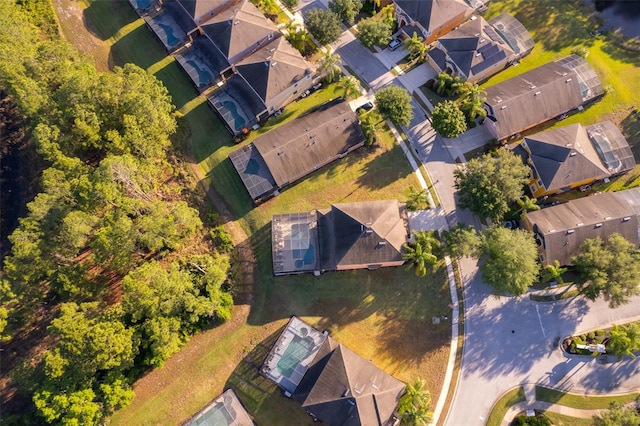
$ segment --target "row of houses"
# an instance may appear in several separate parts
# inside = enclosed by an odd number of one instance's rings
[[[232,134],[239,135],[296,99],[313,85],[316,68],[291,46],[275,25],[249,0],[129,0],[133,7],[188,76],[197,90],[207,97],[208,102]]]

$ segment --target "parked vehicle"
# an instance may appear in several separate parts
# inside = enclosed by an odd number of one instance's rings
[[[368,111],[372,109],[373,107],[373,106],[372,102],[368,102],[360,106],[356,109],[356,113],[359,114],[364,111]]]
[[[508,229],[515,229],[519,227],[518,221],[516,220],[508,220],[503,223],[503,226]]]
[[[399,38],[395,37],[397,38],[392,39],[390,43],[389,41],[388,48],[392,51],[393,51],[397,49],[397,48],[401,46],[402,42]]]

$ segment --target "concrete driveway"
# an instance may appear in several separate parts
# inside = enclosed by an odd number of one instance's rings
[[[546,304],[531,302],[527,297],[517,298],[492,296],[490,286],[482,282],[477,261],[466,258],[460,260],[465,308],[465,341],[460,375],[451,408],[446,418],[445,425],[484,425],[494,403],[505,392],[521,384],[537,383],[571,391],[598,394],[633,391],[640,387],[640,359],[628,360],[619,363],[603,364],[596,359],[568,357],[558,348],[559,341],[564,337],[617,323],[640,320],[640,297],[636,297],[628,304],[612,311],[602,299],[593,303],[580,298]],[[449,227],[461,222],[471,224],[479,229],[483,226],[476,216],[465,210],[456,209],[456,200],[453,172],[458,165],[455,160],[460,153],[482,145],[490,138],[482,125],[453,140],[443,140],[434,132],[426,115],[414,101],[414,118],[406,130],[412,148],[427,167],[443,207],[433,213],[442,213]],[[394,83],[407,87],[410,91],[431,77],[417,73],[398,78],[389,72],[387,64],[373,58],[388,57],[374,54],[360,45],[350,32],[346,32],[335,45],[344,62],[375,89]],[[438,228],[443,228],[442,220],[430,215],[413,217],[414,227],[430,224]]]

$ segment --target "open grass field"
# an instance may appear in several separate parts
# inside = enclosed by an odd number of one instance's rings
[[[596,37],[592,33],[600,26],[585,6],[576,6],[580,3],[575,1],[541,0],[536,1],[524,0],[496,0],[491,2],[489,9],[484,17],[488,19],[503,12],[513,14],[530,32],[536,44],[531,54],[523,59],[518,66],[509,68],[491,78],[483,87],[488,87],[551,61],[570,55],[573,48],[582,47],[587,49],[588,55],[586,60],[596,71],[607,92],[603,98],[581,112],[574,112],[566,120],[554,123],[553,128],[578,123],[589,125],[610,119],[620,128],[632,147],[636,160],[640,162],[640,113],[634,111],[640,110],[640,55],[636,52],[627,51],[618,47],[602,36]],[[640,186],[640,165],[635,169],[603,186],[598,190],[611,191]]]
[[[278,333],[292,314],[298,315],[320,329],[329,329],[334,338],[401,380],[411,381],[418,377],[424,377],[435,400],[441,388],[448,356],[449,324],[432,325],[431,316],[448,313],[449,294],[445,267],[441,263],[434,274],[419,279],[404,268],[326,274],[322,277],[302,276],[276,278],[271,274],[270,219],[272,214],[328,207],[331,203],[396,198],[404,200],[407,187],[419,185],[402,152],[383,122],[378,123],[379,144],[372,148],[364,148],[320,170],[261,206],[254,209],[227,156],[237,146],[202,97],[198,96],[187,78],[125,1],[55,0],[63,32],[73,43],[83,45],[83,53],[94,56],[97,67],[107,69],[129,62],[137,63],[165,83],[181,116],[179,134],[188,138],[191,153],[202,173],[228,205],[234,219],[247,232],[256,255],[258,275],[252,305],[238,305],[230,322],[195,335],[182,351],[168,361],[163,368],[149,373],[134,384],[136,396],[130,407],[114,414],[111,424],[180,424],[229,386],[234,388],[258,424],[301,425],[313,423],[300,406],[283,397],[274,385],[257,375],[257,369]],[[315,105],[338,96],[331,86],[287,107],[282,115],[250,135],[243,145],[281,122],[293,119]],[[87,44],[83,39],[92,38],[95,43]]]

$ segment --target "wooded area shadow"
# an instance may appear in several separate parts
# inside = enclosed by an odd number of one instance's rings
[[[123,27],[135,21],[138,17],[126,0],[113,0],[109,1],[91,0],[89,6],[83,12],[83,22],[87,30],[102,40],[105,41],[112,37]],[[118,14],[118,20],[105,19],[105,16],[109,16],[114,14]],[[118,25],[113,25],[117,22]]]

